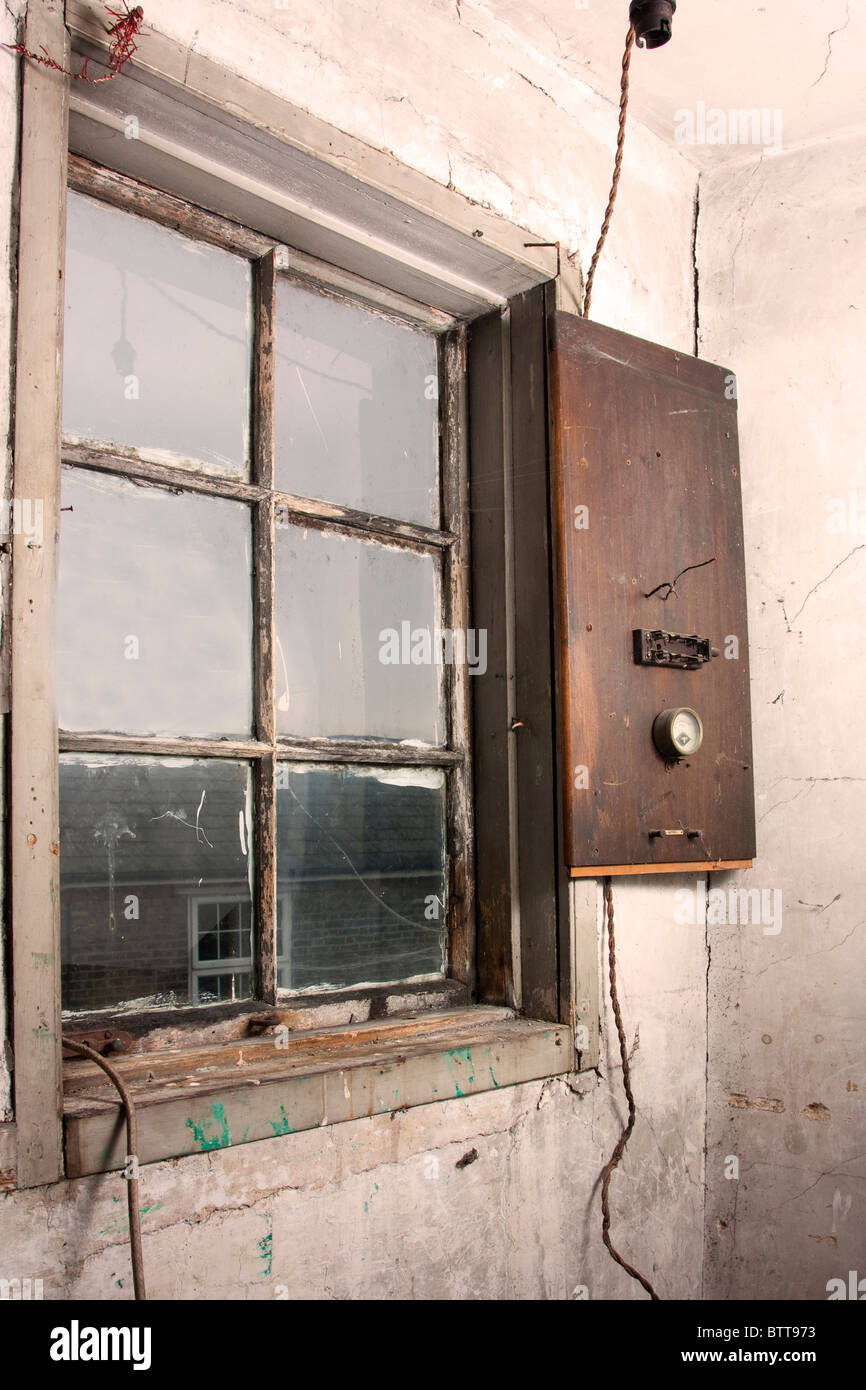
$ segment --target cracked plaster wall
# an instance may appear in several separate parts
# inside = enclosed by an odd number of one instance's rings
[[[646,1297],[610,1259],[601,1244],[598,1176],[619,1134],[625,1111],[616,1039],[605,1004],[601,1073],[533,1084],[142,1169],[144,1252],[151,1292],[158,1297],[307,1297],[568,1297],[582,1284],[591,1299]],[[542,239],[559,239],[587,266],[607,196],[616,130],[616,109],[480,6],[438,0],[321,5],[299,0],[285,13],[269,3],[149,0],[148,21],[181,41],[531,229]],[[704,928],[675,924],[676,880],[620,884],[616,888],[620,996],[630,1043],[639,1121],[612,1188],[613,1239],[667,1297],[697,1298],[701,1289],[706,1015]],[[596,283],[592,310],[599,320],[689,352],[692,344],[692,221],[694,173],[674,150],[635,123],[630,126],[617,212]],[[45,1296],[129,1297],[124,1181],[111,1175],[0,1197],[1,1275],[44,1279]],[[13,94],[0,96],[4,122],[12,119]],[[474,1147],[479,1157],[461,1169],[454,1165]],[[8,189],[11,163],[1,171]]]
[[[783,927],[776,936],[750,928],[710,927],[710,1033],[706,1293],[723,1298],[826,1298],[827,1280],[866,1270],[866,1175],[863,981],[866,970],[866,895],[861,834],[866,780],[866,741],[857,721],[863,705],[866,556],[866,492],[862,449],[866,206],[862,176],[866,142],[862,136],[801,149],[701,177],[699,238],[701,352],[737,371],[748,580],[759,856],[744,884],[783,890]],[[723,1177],[728,1154],[739,1158],[739,1181]]]

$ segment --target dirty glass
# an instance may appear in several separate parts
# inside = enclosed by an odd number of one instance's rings
[[[70,191],[67,216],[66,291],[63,378],[63,429],[68,437],[133,447],[177,465],[193,459],[218,474],[240,477],[247,475],[252,333],[251,269],[245,259]]]
[[[439,617],[438,565],[432,556],[362,540],[339,533],[287,526],[276,531],[276,635],[275,682],[279,734],[312,737],[412,740],[439,745],[444,736],[441,690],[442,666],[435,661],[436,645],[432,640]]]
[[[277,779],[277,855],[278,893],[287,895],[291,938],[288,964],[280,976],[292,989],[383,982],[442,972],[445,917],[445,774],[439,769],[340,768],[279,763]]]
[[[60,757],[60,876],[63,1009],[71,1013],[120,1006],[139,1009],[249,997],[252,993],[251,823],[251,781],[249,765],[236,761],[79,754]]]
[[[244,504],[192,493],[177,495],[110,476],[76,469],[63,469],[56,653],[59,726],[68,731],[106,731],[145,735],[249,736],[251,723],[252,679],[252,626],[250,512]]]
[[[275,405],[275,461],[278,490],[337,503],[356,509],[433,526],[439,525],[438,434],[438,374],[436,341],[431,335],[281,279],[277,287]]]

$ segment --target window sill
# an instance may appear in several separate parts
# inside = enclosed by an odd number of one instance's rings
[[[494,1007],[473,1007],[348,1026],[282,1034],[273,1031],[253,1038],[189,1049],[130,1055],[110,1059],[132,1093],[138,1118],[139,1160],[142,1164],[200,1153],[364,1117],[472,1095],[573,1070],[575,1062],[572,1033],[566,1025],[517,1018],[511,1010]],[[120,1169],[126,1162],[126,1126],[115,1089],[93,1063],[75,1060],[64,1065],[64,1116],[67,1178]]]

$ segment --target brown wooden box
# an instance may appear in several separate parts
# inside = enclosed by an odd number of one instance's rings
[[[557,542],[558,680],[565,791],[565,857],[573,874],[653,872],[747,865],[755,851],[746,604],[735,380],[725,369],[561,312],[549,316],[551,462]],[[719,654],[695,670],[635,664],[633,633],[643,628],[707,638]],[[676,706],[692,706],[704,721],[703,745],[692,758],[668,762],[656,751],[651,728],[658,712]],[[650,831],[701,832],[652,836]]]

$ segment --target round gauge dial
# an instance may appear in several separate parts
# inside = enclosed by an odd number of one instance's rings
[[[663,711],[655,718],[652,732],[655,745],[660,754],[667,759],[679,759],[690,756],[699,750],[703,737],[703,724],[697,712],[687,706]]]

